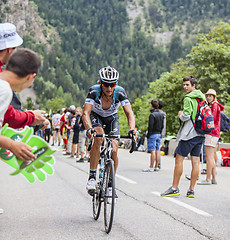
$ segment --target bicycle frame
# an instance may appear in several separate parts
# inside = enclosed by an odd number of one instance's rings
[[[112,145],[112,139],[126,138],[130,138],[130,136],[124,135],[100,134],[95,134],[97,135],[93,137],[103,137],[104,139],[104,145],[101,150],[100,156],[100,160],[103,161],[104,159],[103,176],[103,177],[99,179],[98,183],[97,188],[93,196],[93,216],[96,221],[99,218],[101,206],[101,203],[104,202],[104,220],[105,230],[107,234],[111,231],[113,220],[114,215],[115,199],[115,178],[114,163],[112,157],[113,146]],[[88,150],[90,150],[92,145],[92,142],[90,142]],[[111,191],[109,195],[109,187]],[[133,143],[132,146],[134,146]]]

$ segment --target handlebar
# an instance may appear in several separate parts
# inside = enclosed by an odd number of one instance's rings
[[[93,140],[94,137],[103,137],[113,139],[119,138],[123,138],[132,139],[132,143],[131,148],[129,152],[132,153],[136,148],[137,143],[136,142],[135,136],[131,137],[128,135],[120,135],[104,134],[96,134],[95,136],[92,135],[89,141],[88,149],[86,150],[90,151],[92,146]]]

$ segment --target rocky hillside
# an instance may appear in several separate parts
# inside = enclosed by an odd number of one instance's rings
[[[174,31],[166,31],[168,30],[162,31],[154,31],[154,25],[149,21],[150,17],[148,11],[150,4],[151,0],[145,0],[141,1],[137,0],[129,0],[126,8],[130,21],[130,28],[133,29],[134,27],[135,22],[139,19],[140,22],[141,20],[142,29],[146,34],[155,39],[155,44],[158,45],[163,45],[165,48],[168,42],[169,43],[174,33]]]
[[[2,1],[1,6],[1,22],[9,22],[15,24],[20,35],[21,36],[29,35],[33,38],[38,42],[45,44],[47,44],[49,50],[51,47],[51,40],[60,40],[58,34],[54,28],[46,24],[45,20],[41,18],[38,14],[36,5],[32,1],[24,0],[5,0],[7,1]]]
[[[48,50],[51,50],[52,46],[51,43],[55,41],[60,41],[59,35],[54,28],[46,24],[45,20],[41,18],[38,14],[36,7],[31,1],[25,0],[9,0],[1,2],[1,8],[1,22],[9,22],[15,24],[18,32],[22,37],[29,36],[34,39],[37,43],[41,43],[46,45]],[[17,94],[20,98],[21,102],[25,104],[27,97],[31,97],[33,102],[36,107],[36,93],[32,88],[28,88]]]

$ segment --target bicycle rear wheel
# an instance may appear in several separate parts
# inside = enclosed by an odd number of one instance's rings
[[[108,233],[110,232],[112,227],[114,214],[115,200],[115,183],[114,168],[114,164],[112,160],[110,160],[110,161],[106,163],[105,173],[105,185],[104,204],[104,224],[106,233]],[[109,178],[111,175],[111,186],[109,186]],[[108,190],[109,187],[111,191]]]
[[[93,216],[96,221],[98,219],[100,215],[101,205],[101,192],[100,183],[99,183],[93,195],[92,201],[93,209]]]

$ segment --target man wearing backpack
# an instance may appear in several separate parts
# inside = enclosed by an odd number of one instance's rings
[[[173,182],[171,187],[160,195],[163,197],[167,197],[181,195],[178,187],[179,183],[183,170],[183,161],[186,156],[190,153],[191,156],[192,166],[190,185],[186,196],[190,198],[194,198],[194,187],[199,174],[199,170],[200,154],[202,145],[204,141],[204,135],[197,132],[194,127],[193,122],[195,122],[198,107],[198,103],[197,99],[205,100],[205,96],[201,91],[196,89],[197,84],[197,80],[192,76],[188,76],[183,78],[183,86],[186,93],[183,104],[183,110],[178,112],[178,117],[183,123],[181,126],[177,136],[177,141],[179,141],[176,151],[175,165],[174,170]]]

